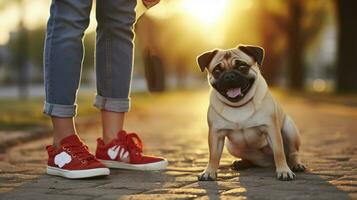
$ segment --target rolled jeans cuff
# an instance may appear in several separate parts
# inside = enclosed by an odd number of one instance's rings
[[[94,106],[101,110],[105,110],[115,112],[128,112],[130,109],[130,98],[115,98],[103,97],[99,95],[97,95],[95,99]]]
[[[60,117],[73,117],[76,115],[77,111],[77,105],[66,105],[54,104],[46,102],[45,102],[43,110],[43,113],[49,115],[49,116]]]

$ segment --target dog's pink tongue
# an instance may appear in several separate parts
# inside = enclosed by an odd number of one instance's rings
[[[241,88],[232,88],[234,89],[229,89],[226,94],[227,94],[228,97],[233,98],[237,97],[237,96],[241,95]]]

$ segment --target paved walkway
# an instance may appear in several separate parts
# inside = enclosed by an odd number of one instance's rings
[[[232,199],[357,199],[357,108],[344,106],[339,104],[323,103],[305,99],[301,97],[278,97],[285,109],[295,120],[302,132],[302,159],[307,165],[309,169],[307,173],[297,173],[297,181],[283,182],[275,179],[274,169],[250,169],[238,172],[229,169],[229,165],[234,159],[225,151],[221,163],[221,168],[217,182],[197,182],[196,175],[203,170],[208,158],[208,153],[206,137],[207,127],[206,122],[207,92],[198,91],[159,95],[148,97],[147,103],[136,105],[134,100],[133,110],[127,117],[126,129],[138,131],[145,143],[144,151],[151,154],[166,156],[169,160],[169,167],[167,171],[161,172],[143,172],[119,170],[112,170],[109,177],[97,179],[69,180],[57,177],[52,177],[44,174],[47,155],[44,149],[46,144],[51,143],[51,138],[34,141],[10,149],[4,154],[0,155],[0,199],[38,199],[74,199],[78,200],[85,199]],[[100,132],[100,126],[96,123],[84,127],[79,125],[79,130],[82,137],[94,152],[95,140]]]

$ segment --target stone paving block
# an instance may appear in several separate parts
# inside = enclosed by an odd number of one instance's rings
[[[174,171],[165,171],[164,174],[172,176],[184,176],[192,174],[190,173],[192,172],[188,172]]]
[[[15,165],[8,163],[5,159],[5,161],[0,162],[0,173],[8,173],[17,172],[17,173],[21,171],[17,169],[16,165]]]
[[[357,198],[357,193],[350,193],[348,194],[351,199],[356,200]]]
[[[184,200],[189,199],[193,199],[197,197],[196,195],[184,194],[137,194],[139,195],[135,195],[123,196],[118,199],[123,200],[139,200],[137,199],[144,200],[179,200],[183,199]]]
[[[20,173],[8,173],[4,174],[0,174],[0,180],[5,180],[3,181],[10,180],[30,180],[35,178],[39,176],[35,175],[31,175]],[[1,182],[0,184],[1,186]]]
[[[55,189],[42,188],[38,188],[34,187],[33,188],[23,187],[18,187],[20,188],[16,188],[16,192],[15,190],[13,191],[17,193],[18,194],[37,194],[35,193],[42,194],[48,194],[52,192],[53,191],[55,191]],[[61,191],[63,190],[59,190],[57,191]]]
[[[240,187],[240,182],[235,182],[217,181],[203,181],[199,182],[196,182],[185,186],[182,188],[194,188],[210,190],[227,190],[235,188]]]
[[[236,188],[228,190],[222,193],[222,195],[230,195],[239,196],[247,192],[247,190],[243,187],[238,187],[240,188]]]
[[[167,169],[167,171],[174,171],[189,172],[201,172],[205,169],[202,167],[181,167],[169,166]]]
[[[357,187],[355,186],[338,185],[336,187],[340,190],[351,193],[356,193],[357,191]]]
[[[0,199],[9,200],[22,200],[26,199],[33,200],[72,200],[86,200],[91,198],[87,196],[82,196],[64,195],[60,195],[46,194],[36,193],[32,193],[26,192],[28,193],[10,193],[0,194]]]
[[[353,171],[347,170],[334,170],[328,169],[330,170],[325,170],[321,171],[317,169],[314,170],[310,172],[314,173],[312,174],[321,175],[337,177],[341,177],[347,175],[352,175],[354,174]]]
[[[76,188],[85,188],[94,187],[98,185],[98,179],[96,180],[92,179],[88,179],[70,180],[59,177],[53,177],[45,175],[38,178],[28,182],[25,183],[20,187],[25,188],[39,188],[56,189],[60,190]]]
[[[125,195],[127,195],[139,193],[143,192],[145,190],[139,190],[121,189],[111,189],[95,188],[89,187],[91,188],[86,188],[61,190],[52,190],[51,194],[64,195],[73,195],[82,196],[82,195],[86,196],[90,196],[97,197],[104,196],[108,194],[115,195],[119,197]]]
[[[44,174],[46,172],[46,168],[44,167],[47,165],[40,163],[33,163],[35,164],[30,163],[26,163],[24,164],[19,166],[20,169],[24,171],[22,171],[23,174],[32,175],[36,175],[38,176]]]
[[[190,174],[192,175],[184,176],[176,177],[175,180],[175,182],[196,182],[198,180],[197,177],[198,174]]]
[[[16,188],[16,191],[5,193],[0,194],[0,199],[8,200],[19,199],[19,200],[30,199],[38,200],[57,199],[61,200],[62,199],[67,200],[80,199],[87,199],[91,196],[85,195],[78,195],[58,194],[51,194],[52,190],[53,191],[59,192],[60,190],[49,189],[43,188],[25,188],[19,187],[21,188]]]
[[[292,181],[289,182],[271,185],[267,185],[259,187],[260,189],[264,189],[273,191],[277,191],[282,190],[287,192],[294,191],[303,191],[310,194],[314,193],[317,191],[325,193],[328,192],[334,192],[339,191],[333,185],[329,185],[324,182],[322,182],[319,184],[310,185],[308,183],[302,184],[296,184]],[[250,188],[247,187],[248,192]],[[309,186],[310,187],[306,187],[308,184]],[[244,184],[241,185],[244,186]]]
[[[207,190],[203,189],[191,188],[166,188],[164,189],[156,189],[145,192],[144,194],[189,194],[198,195],[203,195],[207,194]]]
[[[165,183],[159,182],[132,182],[124,181],[120,182],[116,181],[103,185],[99,186],[96,188],[103,189],[133,189],[144,190],[148,190],[156,188],[162,188],[164,184]]]
[[[220,170],[218,174],[218,178],[221,179],[228,179],[232,178],[237,177],[240,175],[237,171],[225,170]]]
[[[357,186],[357,180],[333,180],[328,182],[331,184],[334,185],[340,185],[353,186]]]
[[[195,199],[196,200],[213,200],[217,199],[222,200],[245,200],[248,198],[244,196],[239,196],[223,195],[216,194],[212,194],[210,195],[202,196]]]
[[[323,158],[331,160],[342,161],[348,161],[352,158],[351,157],[350,155],[330,155],[328,156],[324,156]]]
[[[357,174],[353,175],[346,175],[339,178],[337,179],[340,180],[357,180]]]

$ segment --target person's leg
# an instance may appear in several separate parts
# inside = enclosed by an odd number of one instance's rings
[[[55,116],[51,117],[53,128],[53,146],[58,147],[60,147],[60,142],[62,139],[67,137],[73,134],[77,134],[76,131],[74,124],[74,119],[72,118],[64,118],[54,117]]]
[[[44,108],[44,113],[52,117],[54,133],[54,145],[58,146],[60,140],[72,134],[76,133],[73,121],[76,111],[76,95],[79,85],[83,55],[83,46],[82,41],[85,29],[89,26],[89,16],[92,5],[92,0],[60,0],[62,1],[53,0],[51,6],[50,15],[46,35],[44,59],[44,74],[46,98]]]
[[[114,112],[103,110],[101,110],[102,126],[103,136],[103,140],[105,144],[107,144],[114,139],[118,138],[117,137],[118,132],[122,131],[123,130],[123,126],[125,114],[124,112]]]
[[[117,133],[123,129],[124,115],[129,109],[130,104],[129,95],[132,72],[133,58],[133,40],[134,36],[133,29],[133,25],[135,21],[135,10],[136,1],[120,0],[109,0],[103,1],[99,0],[97,3],[97,19],[98,23],[97,34],[96,64],[97,86],[97,97],[94,105],[101,110],[102,121],[103,125],[103,140],[106,143],[117,137]]]
[[[168,161],[162,158],[142,155],[142,143],[138,135],[134,133],[128,133],[123,130],[124,115],[129,109],[129,95],[133,61],[133,25],[135,21],[135,7],[136,1],[128,0],[105,0],[107,1],[97,0],[97,18],[98,22],[97,35],[97,55],[96,59],[97,85],[97,97],[94,105],[101,110],[103,125],[103,139],[99,137],[96,154],[96,157],[108,167],[141,170],[158,170],[166,168]]]
[[[109,175],[109,169],[95,158],[88,150],[88,148],[79,138],[76,134],[73,119],[76,113],[76,95],[79,85],[83,55],[83,47],[82,40],[85,30],[89,23],[89,15],[91,8],[92,0],[53,0],[51,6],[50,16],[47,29],[45,46],[44,65],[44,74],[46,98],[44,108],[44,113],[52,117],[54,140],[53,144],[46,147],[48,153],[47,174],[70,178],[85,178],[99,176]]]

